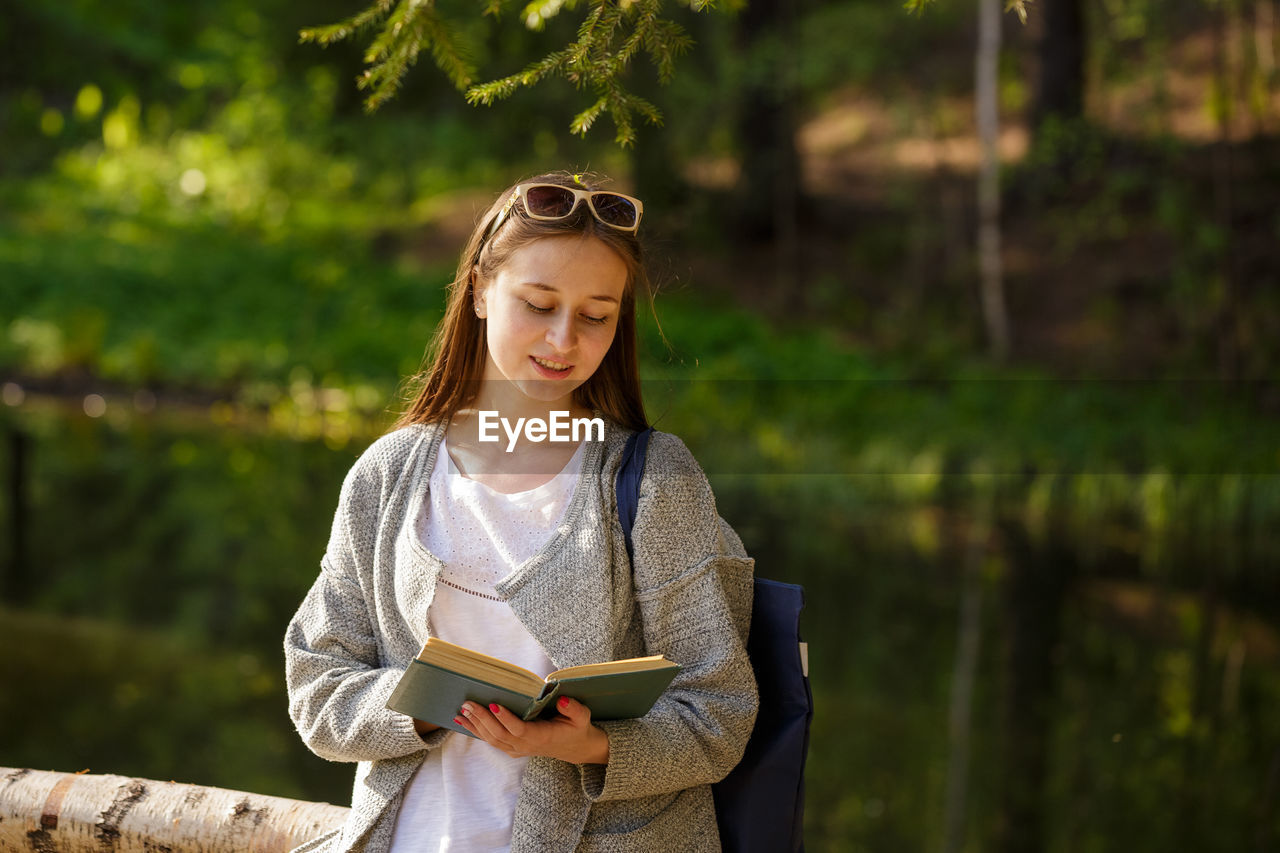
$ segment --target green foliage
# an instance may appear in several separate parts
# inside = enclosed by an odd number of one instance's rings
[[[0,294],[0,317],[7,328],[0,361],[29,373],[48,376],[73,369],[87,370],[105,379],[138,384],[175,383],[191,387],[288,387],[292,370],[302,365],[322,376],[339,369],[355,385],[390,376],[412,364],[415,347],[395,345],[376,324],[379,316],[398,314],[403,331],[424,344],[438,309],[435,303],[447,272],[392,271],[376,265],[354,229],[344,234],[320,228],[310,235],[280,232],[294,217],[323,216],[327,211],[295,197],[287,210],[270,211],[286,201],[268,192],[261,201],[270,216],[267,240],[247,241],[234,230],[237,210],[219,210],[216,199],[164,211],[183,224],[165,221],[163,212],[123,217],[103,208],[44,208],[45,220],[0,223],[0,274],[13,284]],[[232,231],[215,223],[224,214],[232,221]],[[70,190],[56,185],[45,188],[57,197]],[[82,235],[68,243],[68,230]]]
[[[809,11],[799,23],[799,40],[806,49],[797,57],[800,88],[805,92],[824,93],[838,92],[849,87],[870,88],[900,97],[916,96],[927,73],[923,59],[957,27],[962,26],[971,10],[949,5],[939,9],[929,16],[905,25],[900,16],[887,15],[873,4],[852,3],[823,4]],[[850,33],[857,33],[859,50],[847,50]],[[943,80],[928,80],[930,89],[943,84]],[[750,56],[741,61],[751,62]]]
[[[230,649],[175,632],[141,628],[99,618],[77,620],[0,608],[0,641],[7,651],[0,659],[0,677],[9,687],[0,694],[0,714],[7,722],[0,740],[0,762],[8,766],[79,770],[194,783],[289,797],[317,797],[321,791],[340,802],[342,786],[350,786],[349,767],[313,760],[299,748],[297,737],[283,712],[287,703],[276,643]],[[36,654],[14,653],[18,649],[39,650]]]
[[[1239,379],[1261,380],[1269,377],[1280,354],[1280,328],[1275,273],[1267,258],[1273,238],[1264,229],[1229,229],[1224,221],[1221,163],[1205,162],[1206,149],[1167,136],[1146,140],[1118,134],[1087,121],[1063,121],[1052,116],[1042,127],[1026,160],[1006,171],[1010,199],[1020,207],[1016,219],[1035,224],[1053,260],[1048,272],[1038,274],[1039,286],[1055,290],[1072,285],[1044,282],[1053,269],[1066,270],[1081,257],[1105,257],[1077,292],[1094,294],[1089,321],[1109,330],[1099,348],[1116,347],[1122,334],[1140,322],[1162,335],[1157,354],[1161,370],[1186,376],[1220,377],[1220,348],[1230,341],[1237,348],[1232,375]],[[1265,222],[1273,209],[1274,171],[1264,165],[1257,177],[1237,181],[1231,186],[1233,222]],[[1116,355],[1103,349],[1098,362],[1115,361]]]
[[[497,184],[513,166],[502,134],[477,139],[460,118],[466,106],[436,111],[431,122],[385,110],[372,134],[364,117],[343,115],[337,69],[308,63],[291,75],[284,60],[291,41],[278,41],[255,13],[226,1],[223,21],[190,23],[193,31],[150,59],[157,65],[134,77],[86,84],[78,71],[66,96],[53,80],[43,102],[69,96],[71,124],[54,145],[43,141],[37,110],[6,131],[6,151],[40,148],[47,170],[0,182],[0,355],[3,368],[43,378],[82,370],[111,381],[149,385],[164,383],[244,394],[268,406],[293,398],[294,373],[301,367],[319,387],[340,368],[349,400],[386,399],[397,375],[412,370],[431,331],[448,262],[423,267],[411,257],[414,242],[432,233],[453,192],[478,184]],[[375,325],[385,315],[397,316],[410,345],[394,341]],[[151,77],[169,79],[170,87],[143,88]],[[110,44],[117,29],[103,23]],[[0,108],[0,123],[15,115]]]
[[[674,75],[675,60],[692,46],[692,40],[678,23],[662,16],[662,0],[590,0],[574,41],[527,66],[523,71],[482,84],[470,85],[475,75],[474,50],[467,42],[462,29],[472,18],[450,18],[432,0],[378,0],[372,6],[337,24],[303,30],[301,40],[327,45],[349,38],[376,25],[382,26],[364,56],[368,69],[360,76],[359,87],[372,91],[365,101],[367,110],[375,110],[392,97],[423,48],[429,48],[437,65],[472,104],[491,105],[551,77],[562,77],[578,88],[593,91],[597,100],[573,118],[570,131],[584,136],[599,116],[607,111],[616,126],[615,142],[626,147],[634,143],[636,115],[652,124],[661,124],[661,112],[649,101],[628,91],[621,80],[637,54],[646,53],[664,84]],[[528,30],[539,30],[563,9],[576,10],[579,0],[563,2],[531,3],[522,16]],[[491,0],[483,13],[498,18],[506,3],[502,0]],[[685,0],[688,7],[698,11],[710,5],[699,0]]]

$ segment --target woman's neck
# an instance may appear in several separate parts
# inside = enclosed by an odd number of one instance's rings
[[[490,412],[513,423],[522,418],[526,421],[538,419],[548,422],[554,412],[567,412],[569,417],[590,416],[591,412],[576,404],[572,392],[551,400],[541,400],[529,395],[515,383],[505,379],[487,379],[480,382],[479,390],[467,408],[480,412]]]
[[[585,436],[589,441],[593,436],[590,431],[579,429],[576,436],[569,416],[562,415],[563,409],[538,408],[527,414],[512,415],[500,409],[483,409],[477,406],[456,412],[447,428],[448,453],[462,474],[500,492],[511,493],[529,490],[549,481],[565,467]]]

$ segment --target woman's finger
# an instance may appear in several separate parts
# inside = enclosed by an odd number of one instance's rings
[[[472,734],[478,737],[480,736],[471,720],[460,711],[458,716],[453,719],[453,722],[459,725]]]
[[[516,715],[503,707],[496,704],[492,704],[487,707],[494,719],[502,726],[505,731],[515,738],[523,737],[526,726],[525,722]]]
[[[469,724],[478,735],[487,739],[491,728],[488,712],[476,703],[466,702],[460,708],[460,718]]]
[[[585,726],[591,723],[591,713],[589,708],[584,704],[569,697],[561,697],[557,700],[556,707],[560,715],[568,719],[570,723],[576,726]]]
[[[507,730],[494,716],[488,709],[476,703],[468,702],[463,704],[461,711],[463,719],[470,721],[479,737],[495,746],[504,749],[510,748],[510,736]]]

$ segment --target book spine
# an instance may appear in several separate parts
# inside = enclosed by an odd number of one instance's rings
[[[545,686],[541,695],[532,702],[522,719],[527,721],[539,718],[544,712],[546,708],[558,698],[560,692],[561,682],[550,682]]]

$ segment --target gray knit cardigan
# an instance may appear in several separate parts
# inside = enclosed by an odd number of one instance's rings
[[[599,723],[610,737],[608,765],[578,765],[536,756],[527,764],[515,810],[512,853],[527,851],[718,851],[720,846],[709,784],[722,778],[739,759],[755,719],[758,695],[744,646],[750,614],[753,564],[735,533],[719,517],[705,476],[681,440],[656,431],[650,443],[633,533],[634,575],[616,512],[614,481],[627,432],[610,423],[604,441],[588,442],[579,482],[561,522],[544,547],[496,587],[557,668],[661,652],[684,668],[645,718]],[[345,480],[320,574],[287,629],[285,651],[290,714],[307,747],[325,759],[357,762],[351,815],[343,828],[299,847],[297,851],[386,851],[406,784],[429,751],[456,734],[440,729],[421,739],[409,718],[384,707],[401,673],[427,639],[427,614],[442,564],[421,544],[416,524],[444,430],[434,426],[410,426],[381,437],[358,459]]]

